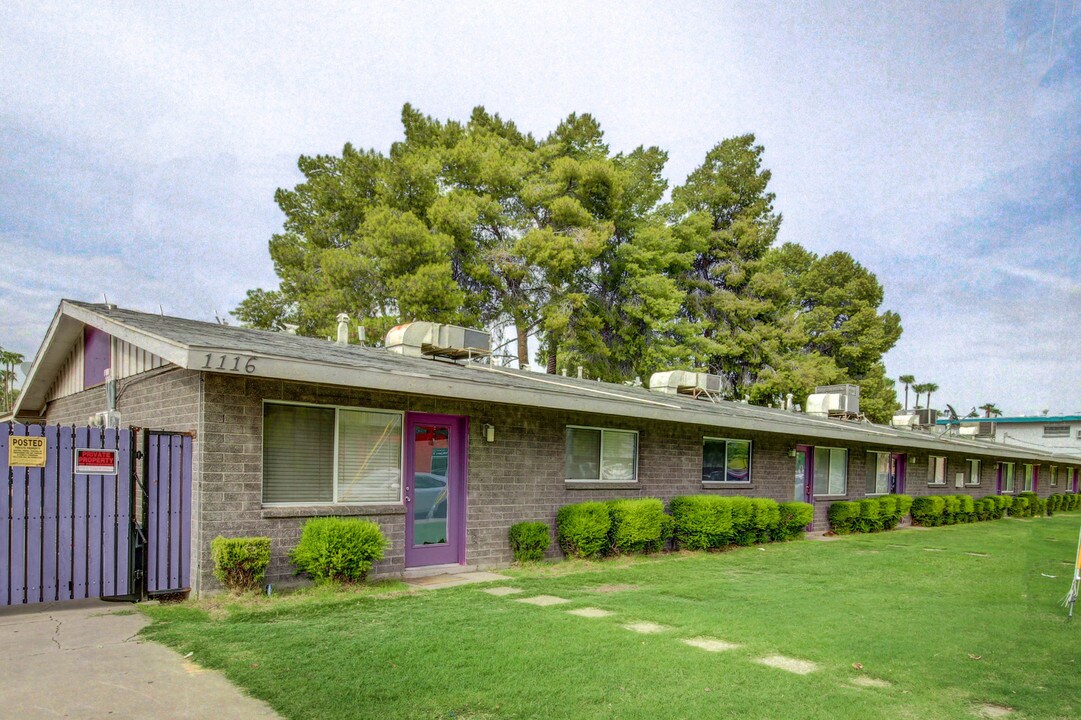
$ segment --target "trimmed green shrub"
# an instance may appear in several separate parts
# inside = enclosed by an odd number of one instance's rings
[[[877,532],[882,529],[879,519],[879,511],[880,505],[878,499],[864,499],[858,501],[859,509],[859,516],[855,521],[855,529],[859,532]]]
[[[997,507],[996,501],[991,497],[987,497],[982,499],[975,501],[975,512],[978,520],[983,521],[994,519]]]
[[[649,553],[658,551],[666,544],[670,530],[670,524],[666,523],[663,502],[653,498],[621,499],[609,501],[608,505],[611,518],[609,534],[611,551],[618,553]]]
[[[1065,499],[1064,510],[1076,510],[1081,502],[1081,495],[1074,493],[1064,495]]]
[[[1049,496],[1046,500],[1046,512],[1049,517],[1060,508],[1063,496],[1057,493]]]
[[[303,527],[299,544],[290,554],[291,560],[300,572],[306,573],[318,582],[332,581],[359,582],[365,579],[374,562],[382,559],[389,544],[376,522],[355,518],[331,517],[319,517],[308,520]]]
[[[909,515],[913,501],[912,496],[901,494],[891,496],[897,501],[897,513],[899,520]]]
[[[924,526],[937,526],[943,524],[946,502],[943,496],[921,496],[914,499],[911,508],[911,512],[914,524]]]
[[[1020,495],[1013,498],[1012,504],[1008,506],[1008,512],[1011,517],[1027,517],[1030,513],[1029,502],[1029,498],[1022,495]]]
[[[713,495],[691,495],[675,497],[668,503],[672,518],[672,535],[677,547],[692,550],[700,550],[718,548],[728,544],[732,535],[733,526],[731,498]]]
[[[733,527],[731,541],[736,544],[745,546],[754,544],[757,539],[757,532],[753,525],[754,507],[750,498],[740,497],[730,497],[732,508],[732,515]]]
[[[519,522],[509,528],[509,541],[516,562],[529,562],[541,560],[551,543],[549,524],[542,522]]]
[[[778,513],[779,519],[777,527],[773,535],[773,540],[786,541],[800,537],[804,532],[807,526],[813,521],[814,509],[811,504],[803,502],[783,502],[778,505]]]
[[[218,536],[211,541],[211,555],[214,566],[213,575],[226,587],[232,591],[239,592],[255,589],[261,585],[270,560],[270,537],[251,537],[229,538]]]
[[[893,530],[900,521],[900,516],[897,512],[897,500],[895,495],[887,495],[878,498],[879,526],[879,530]]]
[[[602,502],[584,502],[564,506],[556,513],[557,541],[564,553],[570,556],[584,558],[597,557],[609,549],[609,534],[611,526],[611,516],[608,506]]]
[[[753,498],[751,502],[752,508],[751,527],[755,537],[754,541],[760,543],[770,542],[774,533],[777,529],[780,521],[779,506],[775,500],[766,498]]]
[[[950,495],[946,495],[942,497],[945,505],[943,519],[944,524],[951,525],[958,522],[958,514],[960,510],[960,501],[958,496]]]
[[[860,515],[860,506],[858,502],[844,501],[838,501],[831,504],[828,511],[828,518],[832,531],[838,534],[848,534],[856,531],[856,522]]]

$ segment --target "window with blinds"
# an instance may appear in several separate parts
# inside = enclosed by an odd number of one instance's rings
[[[400,499],[402,418],[400,414],[339,409],[338,432],[338,501],[357,503],[385,503],[396,502]]]
[[[844,495],[847,491],[847,450],[838,448],[815,447],[814,451],[813,486],[815,495]]]
[[[866,495],[880,495],[889,493],[890,469],[890,454],[871,451],[868,455],[868,461],[867,465],[868,475],[866,491]]]
[[[264,404],[263,433],[263,503],[311,503],[334,502],[334,460],[335,408]]]
[[[572,426],[567,426],[566,431],[565,476],[567,480],[603,482],[636,482],[637,460],[637,433],[632,431],[622,431]]]
[[[397,503],[401,498],[402,415],[392,412],[266,403],[264,408],[263,451],[263,502],[267,504],[331,503]]]

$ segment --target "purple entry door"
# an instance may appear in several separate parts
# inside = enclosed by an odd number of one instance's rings
[[[814,505],[813,484],[813,456],[811,446],[797,445],[795,451],[795,459],[793,497],[793,501],[806,502]],[[806,529],[812,530],[814,525],[813,519],[811,524]]]
[[[404,486],[404,498],[406,506],[405,551],[405,567],[417,567],[465,562],[465,539],[467,452],[468,420],[464,417],[413,413],[406,414]]]
[[[905,454],[893,453],[890,459],[890,493],[895,494],[901,494],[905,493],[906,472],[907,459]]]

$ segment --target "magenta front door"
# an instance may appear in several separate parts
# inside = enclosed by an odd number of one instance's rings
[[[404,498],[406,506],[405,555],[406,567],[465,563],[465,536],[468,421],[466,417],[413,413],[406,414],[404,485]]]

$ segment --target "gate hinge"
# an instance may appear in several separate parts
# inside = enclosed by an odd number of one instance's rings
[[[136,450],[135,453],[135,459],[139,460],[143,459],[144,453],[140,450]]]

